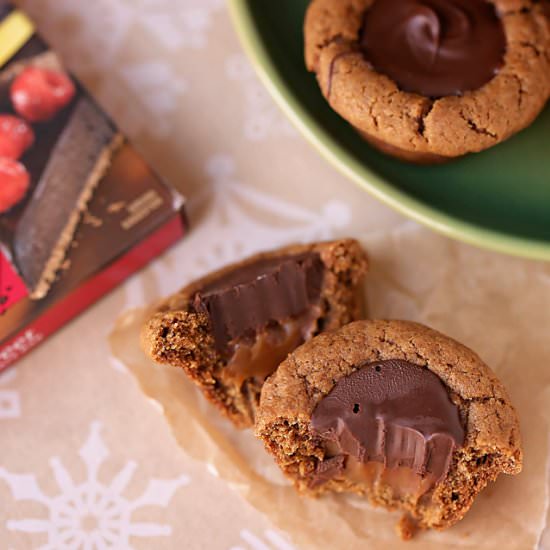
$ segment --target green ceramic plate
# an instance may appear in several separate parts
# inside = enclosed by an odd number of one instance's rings
[[[440,167],[418,167],[398,162],[377,153],[358,137],[352,128],[330,109],[319,91],[314,77],[306,72],[303,61],[302,26],[307,0],[230,0],[229,3],[236,28],[265,85],[292,121],[325,158],[366,190],[399,211],[451,237],[504,252],[534,258],[550,260],[550,111],[549,107],[530,128],[506,142],[488,151]]]

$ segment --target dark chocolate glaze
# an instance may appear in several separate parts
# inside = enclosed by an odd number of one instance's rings
[[[480,88],[492,79],[502,66],[506,47],[506,39],[503,26],[492,3],[486,0],[376,0],[366,14],[360,38],[360,45],[366,57],[375,69],[393,79],[402,90],[434,98],[457,95]]]
[[[194,305],[197,311],[205,312],[209,317],[217,351],[225,351],[232,340],[247,336],[252,336],[272,322],[279,322],[300,314],[319,301],[324,273],[324,266],[318,253],[309,252],[304,254],[263,259],[248,265],[242,266],[207,285],[194,297]]]
[[[465,434],[460,421],[458,408],[452,402],[442,381],[430,370],[401,360],[389,360],[369,364],[337,382],[329,394],[318,403],[312,416],[311,426],[314,433],[337,446],[342,455],[350,455],[363,463],[378,462],[389,468],[408,467],[421,477],[429,475],[437,482],[444,478],[449,468],[454,449],[463,445]],[[320,475],[328,468],[321,468]]]

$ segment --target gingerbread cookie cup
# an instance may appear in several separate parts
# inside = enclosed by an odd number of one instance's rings
[[[482,151],[499,143],[531,124],[543,108],[550,95],[550,25],[549,0],[312,0],[305,19],[305,53],[307,68],[316,74],[321,90],[333,109],[349,122],[376,148],[404,160],[422,163],[444,162],[469,153]]]
[[[347,492],[365,495],[372,504],[405,511],[398,528],[404,538],[411,537],[416,528],[447,528],[462,518],[478,493],[501,473],[516,474],[522,470],[522,452],[517,415],[502,384],[475,353],[450,338],[419,324],[399,321],[357,321],[338,330],[321,334],[292,353],[264,385],[257,417],[256,433],[300,492],[315,496],[330,492]]]
[[[157,363],[180,367],[194,380],[206,397],[213,403],[239,428],[252,427],[263,382],[295,348],[323,330],[335,329],[360,317],[362,312],[362,281],[367,269],[367,257],[356,240],[347,239],[331,242],[292,246],[254,256],[242,262],[231,265],[194,282],[162,303],[144,327],[142,333],[142,345],[147,354]]]

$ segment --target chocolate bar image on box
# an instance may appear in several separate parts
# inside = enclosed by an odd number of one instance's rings
[[[40,299],[46,295],[63,262],[77,226],[96,187],[108,168],[114,151],[122,144],[123,138],[93,102],[83,95],[77,102],[69,120],[54,148],[47,164],[17,224],[12,244],[15,263],[29,290],[31,299]]]
[[[37,128],[37,141],[22,159],[32,175],[32,189],[24,202],[4,221],[3,240],[15,266],[25,283],[32,299],[41,299],[46,295],[63,263],[77,227],[95,188],[109,167],[111,156],[124,140],[112,124],[89,97],[78,91],[75,100],[54,121],[40,124]],[[63,69],[56,54],[43,48],[36,51],[30,51],[30,56],[16,59],[0,72],[1,105],[10,108],[9,89],[15,78],[30,66],[62,73]]]

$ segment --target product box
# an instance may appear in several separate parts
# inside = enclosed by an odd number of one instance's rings
[[[63,68],[58,57],[34,32],[32,24],[23,13],[0,0],[0,370],[8,366],[177,240],[184,234],[183,198],[159,179],[90,96]]]

